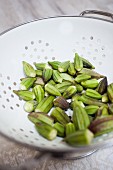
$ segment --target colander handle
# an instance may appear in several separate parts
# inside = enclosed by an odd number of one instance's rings
[[[110,17],[113,22],[113,14],[108,12],[101,11],[97,10],[86,10],[82,12],[81,11],[80,16],[84,16],[88,14],[95,14],[109,17],[109,19]]]

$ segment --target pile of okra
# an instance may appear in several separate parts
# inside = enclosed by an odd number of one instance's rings
[[[56,61],[49,61],[46,63],[40,63],[34,62],[34,66],[30,64],[23,60],[23,68],[25,77],[20,79],[20,90],[13,90],[14,93],[18,95],[21,99],[25,100],[24,109],[28,114],[28,119],[34,123],[35,127],[39,134],[48,140],[54,140],[57,136],[62,137],[63,141],[73,146],[80,145],[86,145],[90,144],[95,137],[109,132],[113,131],[113,83],[108,84],[107,77],[98,73],[94,71],[95,68],[89,61],[75,53],[74,58],[72,62],[68,61],[62,61],[64,62]],[[68,109],[72,109],[72,114],[70,117],[68,114]]]

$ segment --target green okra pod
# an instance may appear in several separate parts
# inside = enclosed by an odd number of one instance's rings
[[[66,124],[66,136],[67,136],[75,132],[76,130],[74,124],[71,122],[70,122]]]
[[[90,97],[97,99],[101,99],[102,97],[101,93],[100,95],[96,90],[91,89],[87,89],[85,94]]]
[[[66,62],[61,62],[58,66],[58,71],[62,73],[63,72],[67,72],[69,65],[70,61],[64,61]]]
[[[28,114],[28,119],[32,122],[34,123],[41,122],[45,123],[51,126],[53,125],[54,121],[54,119],[53,119],[45,113],[41,112],[33,112]]]
[[[38,101],[32,100],[30,101],[25,102],[24,106],[24,110],[29,113],[34,111],[38,103],[36,102]]]
[[[35,110],[35,112],[41,112],[48,113],[51,109],[53,106],[53,101],[55,97],[53,96],[48,96],[44,98],[37,106]]]
[[[71,76],[74,76],[76,73],[76,71],[74,67],[74,63],[69,63],[68,72]]]
[[[75,52],[74,62],[74,66],[77,71],[79,71],[83,69],[83,62],[81,57],[76,53]]]
[[[97,87],[98,85],[98,81],[95,79],[89,79],[91,80],[82,81],[81,84],[84,88],[89,88],[93,89]]]
[[[36,128],[36,129],[39,133],[40,135],[47,139],[51,141],[52,140],[56,138],[57,134],[57,130],[51,126],[45,123],[40,122],[35,124]]]
[[[38,103],[40,103],[44,98],[44,94],[45,96],[44,90],[41,85],[36,85],[33,89],[33,91],[35,95],[35,97]]]
[[[65,135],[65,129],[63,125],[58,122],[56,122],[53,126],[57,131],[57,136],[64,137]]]
[[[80,130],[68,135],[65,139],[64,137],[64,141],[65,141],[70,145],[74,146],[78,146],[79,144],[79,146],[84,145],[89,145],[93,139],[94,136],[92,132],[88,129],[83,129],[85,130]]]
[[[23,62],[23,66],[24,74],[25,72],[26,76],[31,77],[36,77],[36,73],[33,67],[28,63],[24,61]]]
[[[12,91],[22,99],[26,101],[34,100],[35,98],[35,96],[33,92],[24,90],[14,90]]]
[[[56,121],[54,122],[59,122],[60,123],[64,126],[68,123],[70,122],[70,118],[69,117],[64,111],[65,110],[60,109],[62,108],[57,107],[53,109],[51,113],[51,117]]]
[[[61,96],[61,94],[57,88],[55,86],[48,83],[45,85],[45,91],[46,91],[50,94],[56,96]]]
[[[60,74],[59,71],[55,70],[53,70],[53,80],[57,83],[62,83],[63,79]]]
[[[20,84],[20,89],[23,90],[29,90],[33,85],[33,84],[36,80],[36,78],[29,77],[27,78],[22,79],[21,83]]]
[[[48,64],[49,62],[49,66],[50,64],[52,68],[56,70],[58,69],[58,67],[61,62],[59,61],[49,61]]]

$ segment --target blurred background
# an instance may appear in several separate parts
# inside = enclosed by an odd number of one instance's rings
[[[0,32],[1,32],[8,28],[21,23],[32,20],[36,19],[41,18],[52,16],[65,15],[79,15],[79,13],[85,10],[90,9],[97,9],[106,11],[111,12],[113,12],[113,0],[0,0]]]
[[[8,29],[22,23],[30,21],[36,19],[53,16],[70,15],[79,15],[82,11],[90,9],[100,10],[109,12],[113,13],[113,0],[0,0],[0,33],[7,29]],[[94,154],[89,157],[80,160],[74,161],[51,160],[47,162],[47,160],[43,160],[42,164],[40,161],[38,169],[43,170],[74,170],[78,169],[81,170],[85,169],[89,170],[94,169],[92,170],[113,169],[112,161],[113,159],[113,146],[112,148],[101,150]],[[0,138],[0,164],[5,165],[10,164],[11,167],[14,167],[25,161],[27,159],[35,156],[37,152],[9,141],[3,137],[1,135]],[[35,170],[37,169],[36,167]]]

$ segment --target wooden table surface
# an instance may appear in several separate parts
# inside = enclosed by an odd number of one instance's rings
[[[27,1],[21,0],[0,0],[0,32],[1,32],[9,28],[24,22],[36,19],[50,16],[67,15],[77,15],[84,10],[89,9],[97,9],[106,11],[111,12],[113,13],[113,0],[79,0],[25,0]],[[112,147],[104,149],[99,150],[95,153],[87,157],[77,160],[69,161],[58,159],[54,160],[50,158],[48,162],[46,157],[41,161],[39,163],[36,167],[31,169],[38,170],[36,169],[45,170],[77,170],[75,169],[84,170],[82,169],[91,170],[107,170],[105,169],[112,170],[113,168],[113,162],[112,164],[113,156],[113,145]],[[16,170],[19,165],[29,158],[33,158],[37,153],[37,152],[30,149],[14,143],[8,140],[1,136],[0,137],[0,165],[9,165],[15,169],[13,170]],[[8,168],[9,170],[12,168]]]

